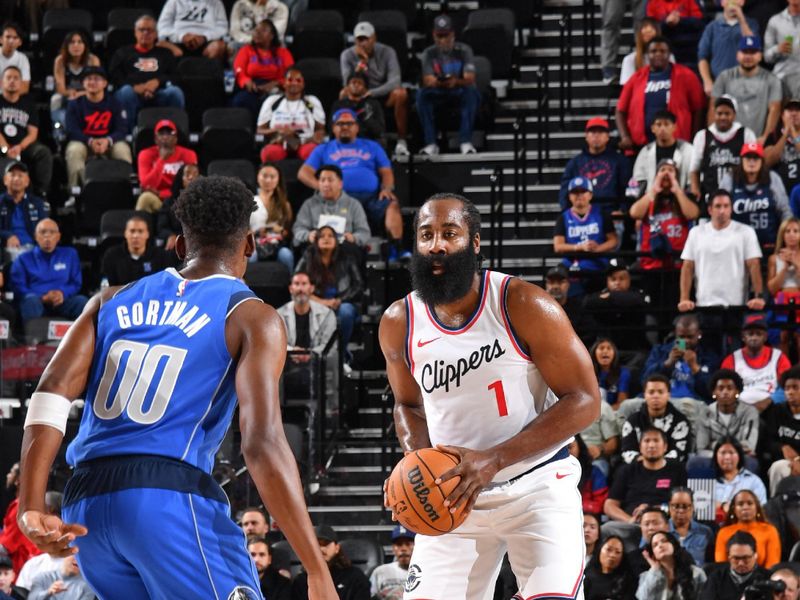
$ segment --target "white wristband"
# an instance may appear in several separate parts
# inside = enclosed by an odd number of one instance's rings
[[[24,428],[34,425],[46,425],[59,430],[63,435],[66,431],[66,425],[71,407],[71,403],[67,398],[57,394],[42,392],[34,392],[31,397],[29,403]]]

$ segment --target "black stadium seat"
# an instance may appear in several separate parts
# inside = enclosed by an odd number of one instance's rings
[[[136,19],[148,12],[141,9],[131,8],[115,8],[108,12],[108,27],[104,41],[107,59],[106,64],[110,64],[111,59],[116,50],[122,47],[135,43],[134,31]]]
[[[223,69],[219,61],[203,57],[184,57],[178,62],[176,79],[184,94],[186,101],[186,110],[189,116],[190,127],[194,131],[200,130],[202,123],[202,116],[205,111],[210,108],[225,106],[227,102],[224,86],[224,76]]]
[[[254,153],[254,133],[252,128],[253,118],[251,113],[246,108],[212,108],[205,111],[202,116],[202,131],[200,139],[201,150],[199,154],[204,165],[218,159],[251,158]]]
[[[400,11],[404,14],[407,28],[411,29],[415,29],[417,24],[418,10],[418,4],[416,0],[369,0],[369,10],[373,11],[396,10]],[[524,0],[528,2],[533,0]]]
[[[383,563],[383,551],[382,546],[375,540],[358,538],[342,539],[340,543],[344,554],[351,560],[352,564],[362,570],[366,576],[370,575],[374,568]]]
[[[268,304],[276,308],[284,304],[290,300],[288,289],[290,281],[290,274],[285,265],[276,261],[256,262],[248,263],[244,281],[256,295]]]
[[[87,160],[85,171],[85,183],[81,192],[79,206],[80,212],[79,227],[82,232],[91,235],[99,234],[101,220],[103,213],[109,210],[116,210],[133,209],[134,203],[131,183],[132,165],[124,161],[104,159]]]
[[[111,239],[118,240],[123,239],[126,225],[128,219],[135,215],[140,217],[145,220],[152,236],[153,230],[153,215],[145,212],[128,209],[117,209],[104,212],[101,217],[100,226],[100,239],[101,243]]]
[[[46,64],[51,65],[66,35],[73,30],[82,30],[87,36],[91,44],[93,28],[93,22],[92,13],[87,10],[65,8],[67,9],[51,9],[45,12],[43,17],[41,47],[44,58]]]
[[[257,188],[255,167],[251,161],[240,159],[219,159],[209,163],[207,170],[207,175],[219,175],[239,178],[248,188],[255,192]]]
[[[328,58],[307,58],[297,62],[295,66],[302,72],[305,80],[305,94],[317,96],[322,104],[324,110],[327,115],[333,102],[335,102],[342,87],[341,72],[338,59]]]
[[[185,146],[189,146],[189,116],[183,109],[174,107],[147,107],[139,111],[137,115],[137,121],[133,136],[134,140],[134,153],[137,154],[144,148],[155,145],[154,128],[158,121],[165,119],[172,120],[178,129],[178,144]]]
[[[294,25],[294,34],[291,51],[296,62],[306,58],[319,57],[338,57],[344,47],[344,21],[341,14],[334,10],[307,10],[299,15]]]
[[[471,47],[475,55],[487,56],[492,67],[492,72],[497,79],[509,79],[512,74],[511,70],[513,55],[515,27],[513,13],[508,9],[484,9],[475,11],[469,15],[467,24],[461,35],[460,40]]]
[[[378,42],[393,48],[397,55],[401,71],[405,77],[409,59],[406,15],[398,10],[375,10],[361,12],[358,17],[359,22],[366,21],[372,24],[375,29]]]

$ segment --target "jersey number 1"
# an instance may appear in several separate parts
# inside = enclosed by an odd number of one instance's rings
[[[489,385],[487,389],[490,390],[494,390],[497,403],[498,407],[499,416],[503,417],[508,415],[508,412],[502,380],[497,380]]]
[[[153,424],[162,418],[170,401],[180,371],[187,353],[186,349],[163,345],[150,346],[142,343],[125,340],[119,340],[113,343],[108,351],[103,374],[97,389],[93,405],[94,412],[97,417],[104,420],[109,420],[119,417],[124,411],[132,421],[144,425]],[[111,389],[121,371],[121,379],[110,406],[108,400]],[[156,385],[149,408],[145,408],[145,401],[154,383]],[[158,368],[163,362],[163,367],[157,381],[153,381]],[[127,354],[127,361],[122,368],[123,356]]]

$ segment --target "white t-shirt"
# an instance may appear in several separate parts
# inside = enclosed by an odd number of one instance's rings
[[[60,569],[64,559],[56,557],[43,553],[29,559],[23,566],[14,585],[30,590],[34,578],[40,573],[52,571]]]
[[[317,97],[312,95],[305,96],[300,99],[290,101],[285,96],[276,94],[268,97],[263,103],[258,116],[257,122],[258,126],[267,125],[271,128],[289,126],[298,131],[301,142],[305,143],[314,135],[315,123],[325,124],[325,114],[321,103]]]
[[[715,229],[709,221],[691,229],[680,259],[694,261],[697,306],[737,306],[744,305],[747,299],[748,277],[745,261],[754,258],[761,258],[762,254],[754,228],[732,220],[724,229]]]
[[[401,600],[403,596],[404,586],[408,576],[408,570],[401,568],[397,562],[381,565],[375,568],[370,577],[371,591],[371,596],[380,600]]]
[[[25,54],[17,50],[15,50],[10,57],[5,57],[0,51],[0,73],[3,73],[7,67],[12,66],[16,67],[20,70],[22,81],[31,81],[31,75],[29,60]]]

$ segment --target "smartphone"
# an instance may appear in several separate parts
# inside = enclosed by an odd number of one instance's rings
[[[686,350],[686,340],[681,338],[677,338],[675,342],[675,345],[679,350],[684,351]]]
[[[793,44],[794,37],[791,35],[787,35],[786,37],[785,35],[784,41],[790,43],[788,44]]]

